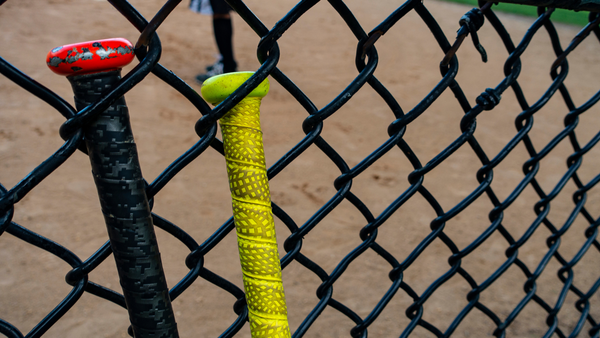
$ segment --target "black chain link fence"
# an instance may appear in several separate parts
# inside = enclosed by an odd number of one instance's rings
[[[293,337],[334,336],[313,325],[325,313],[336,312],[348,336],[432,337],[465,336],[471,322],[489,322],[488,331],[474,331],[475,336],[510,336],[511,326],[527,311],[541,314],[546,321],[521,324],[529,327],[515,332],[522,337],[600,337],[600,307],[598,293],[600,282],[598,230],[600,207],[587,199],[595,193],[600,175],[584,180],[577,171],[600,139],[600,132],[582,144],[577,135],[579,119],[600,100],[600,91],[578,106],[571,97],[566,81],[569,74],[569,56],[584,39],[600,38],[600,15],[590,13],[590,23],[563,49],[552,19],[553,9],[538,8],[539,16],[520,41],[514,41],[494,12],[492,3],[480,2],[480,9],[473,9],[460,18],[457,37],[446,37],[424,2],[412,0],[403,3],[370,32],[366,32],[343,0],[328,0],[356,38],[356,76],[336,98],[320,109],[277,67],[281,56],[277,40],[319,0],[301,1],[269,30],[242,1],[227,1],[261,39],[256,52],[261,65],[256,74],[258,80],[269,76],[295,98],[308,114],[300,127],[306,136],[268,169],[272,180],[306,152],[318,150],[340,170],[333,182],[336,193],[300,225],[274,197],[273,211],[277,219],[286,226],[285,253],[281,260],[286,290],[298,298],[294,280],[286,280],[286,268],[295,267],[320,279],[320,285],[309,286],[301,298],[318,298],[314,307],[300,318],[294,318],[294,300],[289,303]],[[65,144],[12,188],[0,187],[0,241],[11,235],[58,257],[73,267],[65,276],[72,291],[26,335],[15,323],[0,319],[0,332],[8,337],[39,337],[64,316],[86,292],[125,308],[125,298],[119,292],[93,282],[87,276],[112,254],[108,241],[89,257],[80,257],[64,246],[12,221],[16,204],[81,148],[84,152],[82,127],[152,73],[187,98],[203,116],[194,125],[199,141],[163,171],[146,189],[151,206],[155,203],[152,198],[190,163],[201,160],[210,146],[222,154],[223,144],[217,137],[216,123],[243,95],[232,97],[211,110],[194,89],[160,64],[161,43],[155,31],[180,1],[169,1],[149,22],[127,1],[108,0],[141,34],[135,50],[140,63],[121,80],[115,89],[78,113],[70,104],[0,57],[0,73],[56,109],[67,120],[60,129]],[[373,75],[378,64],[377,44],[381,37],[408,15],[418,15],[434,37],[445,57],[439,62],[440,80],[419,103],[405,112],[397,98]],[[389,138],[352,167],[321,135],[330,117],[341,111],[354,95],[368,85],[381,97],[394,117],[385,131]],[[237,301],[231,303],[237,319],[221,332],[220,337],[234,337],[246,324],[247,314],[243,292],[238,281],[229,280],[205,267],[205,258],[235,227],[231,218],[208,238],[195,238],[169,220],[153,212],[153,224],[184,244],[191,251],[185,260],[189,273],[169,290],[175,312],[178,297],[189,296],[191,286],[202,279],[231,294]],[[493,88],[484,89],[474,102],[469,101],[457,79],[459,72],[457,50],[472,47],[462,41],[469,35],[484,60],[488,57],[477,33],[483,25],[491,25],[509,53],[503,67],[505,78]],[[452,92],[464,114],[460,123],[461,134],[431,159],[418,157],[405,137],[413,122],[425,117],[431,105],[446,91]],[[362,227],[355,234],[362,242],[327,270],[304,247],[325,224],[324,219],[340,205],[350,203],[362,216]],[[392,151],[403,155],[413,168],[409,172],[398,169],[396,176],[410,182],[377,216],[352,185],[369,169]],[[427,184],[427,176],[458,151],[470,150],[480,160],[478,171],[462,173],[477,178],[477,186],[449,208],[445,208]],[[557,58],[549,71],[552,82],[539,98],[527,98],[520,85],[521,60],[534,36],[546,35]],[[338,284],[341,291],[353,264],[364,258],[387,265],[387,287],[367,309],[335,291]],[[514,120],[516,132],[498,153],[485,152],[480,142],[487,134],[476,134],[478,115],[495,113],[501,100],[516,99],[521,110],[504,116]],[[554,97],[561,97],[566,106],[563,129],[538,148],[531,136],[535,116]],[[429,223],[428,233],[409,242],[402,237],[403,229],[412,225],[393,219],[416,199],[425,200],[436,215]],[[492,186],[494,175],[513,152],[524,145],[529,158],[522,165],[522,174],[515,186],[501,188],[510,191],[503,199]],[[548,190],[538,179],[546,157],[564,141],[571,145],[570,155],[563,159],[567,166]],[[478,233],[452,237],[449,223],[470,215],[467,210],[485,199],[489,220],[478,219]],[[437,251],[436,261],[447,261],[447,267],[424,286],[405,277],[409,271],[429,271],[436,263],[420,260],[433,246],[442,242],[447,251]],[[447,323],[438,323],[436,309],[428,308],[428,300],[444,294],[456,295],[464,301],[459,305],[450,298],[445,304],[456,309]],[[483,275],[466,263],[491,249],[502,264],[489,263],[493,272]],[[535,191],[536,201],[526,206],[536,217],[519,216],[509,218],[512,205],[524,199],[528,189]],[[546,244],[539,261],[532,262],[519,253],[538,235]],[[547,273],[560,286],[543,293],[542,274]],[[383,335],[377,325],[383,313],[393,322]],[[559,203],[566,213],[564,217],[553,216],[549,209]],[[500,249],[488,246],[494,236],[502,236],[504,244]],[[502,291],[493,288],[507,275],[514,277]],[[359,295],[370,288],[369,282],[352,290]],[[411,300],[400,310],[396,301],[403,297]],[[397,228],[398,238],[389,238],[388,228]],[[210,322],[198,322],[199,335],[208,326]],[[575,231],[578,241],[562,240]],[[242,88],[242,94],[250,92],[255,81]],[[572,206],[560,199],[564,195],[572,199]],[[511,304],[499,311],[495,303]],[[399,254],[395,243],[402,243],[403,254]],[[503,296],[520,295],[508,302]],[[460,228],[464,219],[451,225]],[[342,325],[327,321],[326,326]],[[464,245],[464,238],[475,238]],[[385,309],[396,308],[390,315]]]

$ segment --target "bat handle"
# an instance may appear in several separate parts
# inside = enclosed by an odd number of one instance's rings
[[[249,314],[250,329],[253,338],[287,338],[291,336],[287,316],[287,309],[283,287],[280,262],[274,224],[260,122],[260,99],[267,94],[270,85],[266,79],[246,97],[219,120],[223,139],[225,156],[232,200],[232,204],[237,237],[239,254],[243,275],[243,280]],[[227,97],[252,76],[252,72],[226,73],[204,81],[201,91],[203,97],[212,104],[217,104]]]
[[[146,187],[141,171],[130,123],[128,111],[124,97],[120,97],[91,123],[84,127],[84,136],[103,213],[134,335],[135,338],[146,337],[177,338],[178,334],[154,229],[150,209],[145,191]],[[131,54],[124,57],[116,52],[112,55],[107,53],[113,40],[101,40],[71,45],[66,49],[72,51],[64,58],[82,53],[88,63],[81,63],[82,58],[72,59],[71,65],[79,62],[71,74],[66,71],[74,93],[76,108],[80,110],[95,102],[114,87],[120,79],[120,64],[131,61],[133,53],[131,44],[123,46],[123,50],[129,49]],[[59,47],[50,52],[54,57],[66,48]],[[101,63],[106,59],[112,63],[104,69]],[[101,65],[89,65],[91,61]]]

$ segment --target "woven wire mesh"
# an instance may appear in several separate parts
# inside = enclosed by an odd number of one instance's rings
[[[423,1],[405,1],[370,31],[366,31],[345,2],[332,0],[322,4],[334,10],[356,39],[355,74],[339,94],[320,109],[278,66],[283,60],[278,41],[320,1],[301,1],[269,30],[243,1],[230,0],[231,7],[261,39],[256,50],[259,62],[258,79],[269,76],[297,101],[307,116],[295,127],[306,134],[268,168],[275,190],[278,177],[289,181],[295,193],[310,196],[320,206],[299,217],[286,210],[286,202],[274,195],[273,211],[281,226],[277,237],[284,239],[282,263],[294,337],[350,335],[354,337],[381,336],[468,336],[469,327],[475,335],[567,337],[582,335],[600,337],[598,291],[600,284],[597,200],[593,198],[600,175],[596,167],[593,175],[581,175],[580,169],[600,139],[600,131],[583,143],[577,133],[580,117],[593,113],[600,91],[576,105],[568,89],[569,57],[583,41],[600,37],[597,14],[590,14],[590,23],[564,49],[552,19],[553,9],[539,8],[539,16],[520,40],[513,40],[491,6],[485,3],[457,19],[458,36],[446,36]],[[80,257],[58,238],[47,238],[13,221],[19,202],[79,150],[82,143],[81,127],[110,103],[144,81],[150,72],[185,97],[202,116],[194,125],[198,141],[148,183],[147,194],[151,199],[193,163],[202,162],[212,148],[222,154],[223,146],[217,135],[217,122],[240,98],[230,98],[212,110],[190,85],[158,63],[162,51],[157,28],[180,1],[168,1],[149,23],[129,2],[112,0],[111,5],[141,33],[136,54],[140,62],[109,95],[80,113],[62,98],[1,58],[0,73],[48,104],[68,120],[60,128],[65,143],[12,188],[1,186],[1,241],[9,235],[58,257],[73,268],[66,272],[66,282],[72,287],[67,296],[26,334],[16,323],[0,319],[0,333],[10,337],[41,337],[88,293],[125,308],[125,301],[118,288],[95,283],[89,276],[111,253],[108,241],[89,257]],[[409,16],[417,16],[439,46],[439,79],[413,107],[407,107],[374,75],[379,62],[378,45],[385,45],[385,34]],[[153,224],[190,249],[184,263],[190,271],[173,285],[170,294],[176,311],[179,298],[194,297],[218,288],[234,297],[222,299],[232,307],[236,318],[217,334],[222,337],[234,336],[246,325],[247,311],[239,282],[207,268],[211,253],[219,250],[234,227],[232,217],[220,226],[202,225],[217,231],[203,238],[194,238],[175,223],[154,212]],[[365,88],[371,88],[380,104],[384,102],[390,122],[376,134],[388,136],[362,157],[344,155],[328,141],[324,131]],[[487,24],[507,51],[503,67],[504,78],[469,101],[460,84],[457,50],[474,48],[462,40],[471,35],[478,51],[486,55],[478,40],[486,38],[478,30]],[[462,112],[462,117],[453,127],[452,139],[430,157],[414,151],[432,135],[410,135],[411,128],[430,118],[431,107],[450,92],[456,103],[443,109]],[[521,60],[533,39],[545,34],[557,60],[548,70],[552,83],[537,97],[530,97],[520,87]],[[514,132],[497,151],[484,151],[487,132],[478,132],[477,117],[496,113],[515,122]],[[315,181],[324,180],[322,172],[334,168],[327,178],[335,189],[331,194],[311,188],[285,175],[288,167],[301,162],[308,152],[319,152],[321,162],[306,166],[306,176]],[[557,97],[564,101],[563,126],[543,129],[543,145],[533,137],[534,119]],[[444,192],[444,180],[461,180],[460,176],[433,179],[455,157],[459,157],[459,172],[473,182],[449,199]],[[494,186],[494,174],[501,177],[504,164],[525,148],[521,174],[509,185]],[[549,156],[568,144],[565,169],[550,181],[539,179]],[[394,186],[395,197],[373,208],[365,184],[383,190],[387,180],[407,180],[404,187]],[[401,218],[417,203],[427,203],[429,210],[413,219]],[[537,260],[529,260],[527,245],[535,240],[543,242]],[[379,165],[393,165],[394,176],[385,177],[371,170]],[[336,251],[334,261],[325,259],[311,242]],[[373,277],[368,283],[347,287],[355,273]],[[312,299],[309,312],[294,311],[294,306],[306,299]],[[354,139],[373,137],[358,125],[352,132]],[[532,310],[544,319],[519,324],[519,318],[530,318]],[[517,101],[511,112],[499,104],[503,99]],[[448,321],[437,320],[446,307],[452,310]],[[470,263],[481,259],[485,271],[475,269]],[[354,221],[342,222],[335,212],[347,214]],[[214,325],[207,321],[197,322],[198,330]],[[478,227],[463,227],[473,217]],[[559,287],[542,290],[549,280]],[[210,194],[210,188],[203,187],[197,193]],[[247,93],[254,88],[247,84],[242,91]],[[551,214],[551,206],[564,212]],[[595,120],[585,120],[599,130]],[[481,322],[487,324],[485,331],[479,331]],[[201,289],[193,286],[206,280]],[[559,130],[549,136],[547,130]]]

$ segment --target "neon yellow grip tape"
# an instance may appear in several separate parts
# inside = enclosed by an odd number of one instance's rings
[[[253,338],[290,338],[290,332],[287,317],[287,311],[281,275],[281,269],[275,232],[260,123],[260,102],[269,90],[269,81],[265,79],[258,87],[219,120],[222,134],[233,208],[243,280],[249,312],[250,329]],[[239,72],[220,75],[207,79],[200,90],[205,100],[213,104],[218,104],[245,82],[254,73],[250,72]]]

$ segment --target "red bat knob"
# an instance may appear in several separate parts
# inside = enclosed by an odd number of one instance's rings
[[[54,48],[48,53],[46,62],[49,68],[57,74],[69,76],[116,70],[130,63],[134,57],[134,48],[131,42],[123,38],[111,38],[113,39],[97,40],[66,45]]]

